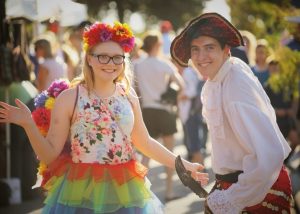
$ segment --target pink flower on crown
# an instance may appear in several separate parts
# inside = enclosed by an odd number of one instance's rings
[[[112,32],[108,31],[107,29],[103,29],[100,33],[100,41],[103,42],[111,40],[113,36]]]
[[[133,49],[131,48],[134,47],[135,41],[133,36],[132,38],[130,38],[126,39],[121,42],[120,41],[121,46],[124,50],[125,52],[129,52]]]

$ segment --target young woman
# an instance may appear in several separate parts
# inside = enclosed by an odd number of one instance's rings
[[[175,155],[149,136],[144,124],[137,96],[130,86],[126,73],[127,64],[125,54],[132,50],[134,42],[134,38],[127,24],[116,23],[112,26],[102,23],[96,23],[85,30],[83,37],[85,53],[82,78],[77,80],[77,86],[62,92],[56,99],[52,113],[50,127],[45,139],[39,132],[31,117],[29,109],[20,101],[16,100],[17,108],[0,101],[0,122],[10,122],[21,126],[25,129],[34,150],[40,160],[48,164],[52,170],[52,176],[44,186],[48,191],[48,195],[45,201],[44,213],[161,213],[162,209],[159,201],[149,189],[149,183],[145,177],[147,169],[135,160],[134,147],[150,157],[169,167],[174,168]],[[204,167],[199,164],[185,162],[185,166],[193,172],[194,178],[203,184],[207,183],[207,174],[197,172]],[[71,151],[69,157],[63,158],[59,156],[68,137],[70,132]],[[73,115],[74,104],[75,102],[75,110]]]

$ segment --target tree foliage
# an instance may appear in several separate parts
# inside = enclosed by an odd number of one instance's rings
[[[294,98],[295,97],[299,97],[299,85],[300,77],[299,73],[300,59],[300,52],[291,50],[287,47],[283,46],[279,46],[275,51],[274,55],[274,59],[278,61],[279,63],[280,69],[280,73],[271,76],[268,81],[271,87],[274,92],[279,92],[279,91],[283,92],[284,95],[286,99],[290,99],[292,94]]]
[[[253,33],[259,38],[263,38],[268,34],[279,34],[285,29],[286,25],[285,17],[291,14],[291,6],[289,0],[226,0],[231,9],[231,13],[232,21],[237,28],[243,30],[247,30]]]
[[[197,16],[201,14],[204,7],[204,1],[202,0],[191,0],[187,1],[177,0],[163,0],[165,1],[157,0],[143,0],[144,4],[141,8],[143,12],[150,15],[154,15],[156,17],[160,19],[170,20],[174,26],[175,29],[177,29],[184,26],[188,21]]]
[[[300,52],[290,50],[290,49],[281,45],[281,36],[285,29],[292,32],[292,28],[296,29],[294,25],[286,21],[287,16],[299,15],[299,9],[293,7],[291,0],[227,0],[228,3],[231,9],[231,15],[233,24],[239,29],[243,30],[247,30],[253,33],[258,38],[266,38],[270,46],[274,51],[273,56],[279,63],[281,72],[277,75],[272,76],[269,80],[270,85],[274,91],[282,91],[286,97],[289,97],[291,93],[297,98],[299,95],[299,89],[298,89],[300,77],[299,73],[300,59]]]
[[[188,2],[180,0],[163,0],[165,1],[157,0],[101,0],[77,0],[77,2],[82,3],[87,5],[88,9],[88,13],[90,17],[99,18],[98,15],[100,10],[108,10],[110,5],[113,1],[116,5],[116,9],[120,20],[122,23],[124,20],[126,10],[127,11],[144,13],[147,18],[146,22],[148,22],[166,19],[171,21],[175,29],[181,27],[189,20],[194,17],[198,15],[202,12],[204,6],[203,4],[205,0],[189,0]]]

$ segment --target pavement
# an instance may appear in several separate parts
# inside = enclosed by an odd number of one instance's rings
[[[176,195],[181,197],[177,199],[170,201],[167,203],[164,202],[165,180],[166,175],[165,173],[165,167],[153,160],[151,160],[149,164],[149,169],[148,178],[152,184],[151,189],[161,201],[165,206],[165,214],[183,214],[204,213],[204,201],[182,184],[177,175],[175,171],[173,176],[174,184],[174,191]],[[41,193],[41,197],[35,199],[23,201],[21,204],[10,205],[9,207],[0,208],[0,214],[37,214],[41,213],[44,198]],[[176,145],[174,149],[174,153],[183,157],[187,156],[185,147],[182,142],[182,133],[179,128],[179,132],[175,136],[176,141]],[[210,169],[210,157],[209,153],[205,159],[205,164],[210,175],[211,180],[209,185],[205,187],[209,191],[214,183],[213,176]],[[207,147],[210,148],[209,141]]]
[[[200,198],[189,189],[182,184],[175,171],[173,177],[174,185],[174,192],[176,196],[181,196],[178,199],[165,203],[165,214],[185,214],[204,213],[204,200]],[[157,195],[160,200],[164,203],[165,180],[166,176],[164,172],[165,168],[161,165],[154,161],[150,161],[150,169],[148,177],[152,184],[151,190]],[[208,191],[211,189],[214,183],[214,176],[211,170],[210,157],[210,143],[208,140],[207,147],[208,147],[207,152],[204,163],[206,168],[206,172],[208,172],[210,179],[209,184],[204,188]],[[175,135],[176,141],[176,145],[174,149],[174,153],[182,157],[186,157],[186,151],[185,147],[182,142],[182,136],[180,132]]]
[[[152,184],[151,189],[157,196],[165,206],[165,214],[195,214],[204,213],[204,201],[182,184],[179,179],[175,172],[173,178],[174,182],[174,191],[176,195],[181,197],[177,199],[164,204],[165,178],[166,176],[164,172],[165,168],[160,164],[152,160],[151,159],[149,166],[149,171],[148,178]],[[40,214],[43,205],[43,201],[44,197],[40,197],[33,200],[24,201],[20,204],[13,205],[4,208],[0,208],[0,214]],[[206,157],[204,162],[206,170],[209,174],[210,179],[209,184],[204,188],[208,191],[211,189],[214,183],[214,176],[211,170],[211,164],[210,149],[211,147],[209,139],[207,145]],[[176,141],[176,145],[174,149],[174,153],[183,157],[187,156],[185,147],[182,142],[182,133],[180,130],[175,136]],[[298,193],[299,193],[295,199],[300,205],[300,190],[297,188]],[[297,157],[293,160],[299,161],[300,147],[297,153]],[[295,184],[299,189],[300,178],[294,183],[293,188]]]

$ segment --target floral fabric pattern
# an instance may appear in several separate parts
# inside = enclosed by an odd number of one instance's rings
[[[116,89],[113,95],[107,98],[100,98],[93,92],[88,93],[87,89],[82,86],[79,86],[78,102],[76,107],[77,111],[75,122],[72,124],[71,133],[71,153],[73,162],[78,163],[89,163],[112,164],[118,164],[127,162],[132,159],[135,159],[135,152],[132,146],[130,135],[133,127],[134,116],[130,103],[121,84],[116,84]]]

